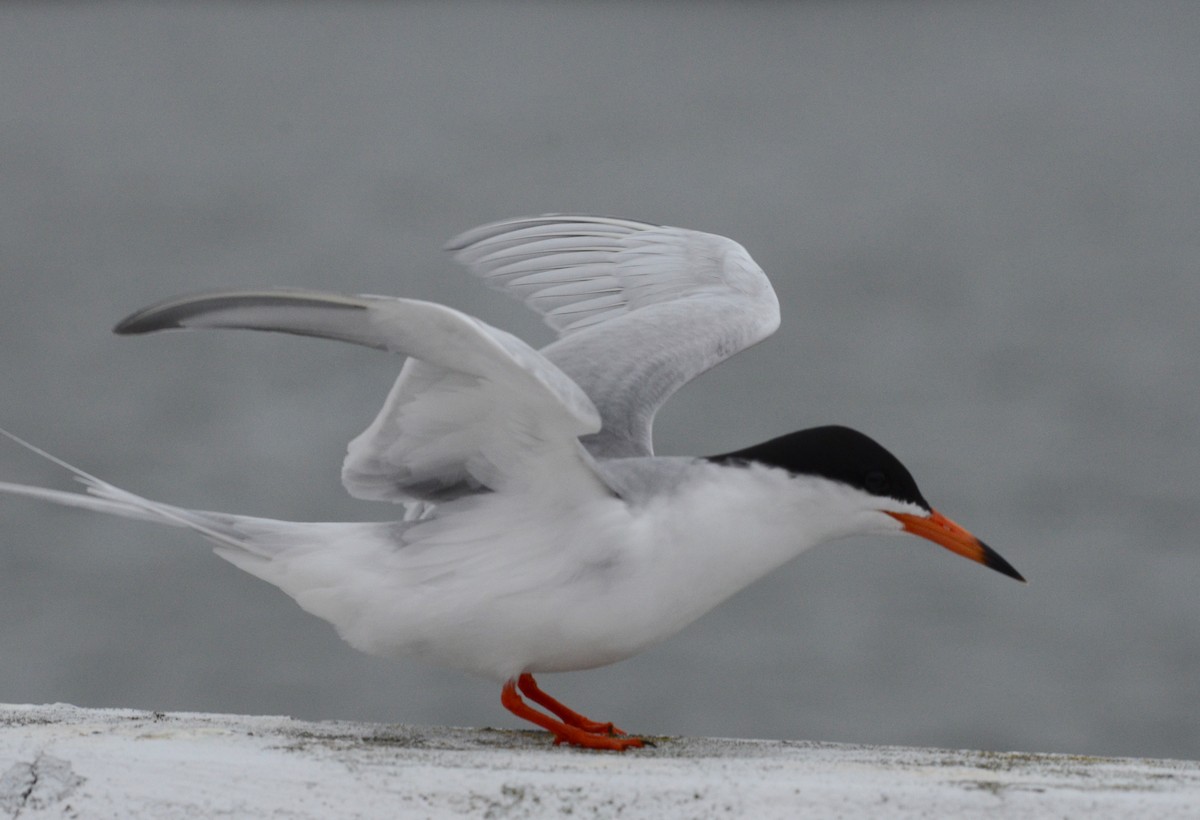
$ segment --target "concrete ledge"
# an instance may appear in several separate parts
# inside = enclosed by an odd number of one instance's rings
[[[487,729],[423,728],[338,722],[309,723],[286,718],[85,709],[64,705],[0,705],[0,817],[209,817],[214,816],[314,818],[503,817],[828,817],[1031,816],[1196,818],[1200,805],[1200,762],[858,746],[802,742],[659,738],[657,747],[618,755],[552,747],[542,733]]]

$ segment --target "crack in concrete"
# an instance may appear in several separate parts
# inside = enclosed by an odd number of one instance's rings
[[[0,776],[0,810],[7,812],[11,820],[17,820],[25,808],[42,809],[62,800],[85,782],[85,778],[76,774],[68,761],[40,752],[31,762],[16,762]]]
[[[34,769],[36,758],[34,763],[19,762],[14,764],[0,776],[0,809],[4,810],[14,820],[18,817],[38,781]]]

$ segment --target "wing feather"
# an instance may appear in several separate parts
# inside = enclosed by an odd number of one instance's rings
[[[716,235],[617,218],[582,215],[551,215],[491,223],[464,233],[448,244],[455,256],[489,285],[523,300],[559,333],[559,339],[539,353],[514,337],[449,308],[414,300],[295,291],[229,292],[172,300],[136,313],[118,325],[117,333],[137,333],[173,328],[246,328],[338,339],[410,356],[375,421],[350,444],[343,470],[344,484],[357,497],[403,501],[435,501],[478,490],[517,491],[543,484],[546,493],[607,491],[592,468],[591,456],[613,457],[652,454],[651,429],[656,410],[682,383],[771,334],[779,323],[778,303],[767,278],[739,244]]]
[[[377,419],[349,445],[342,481],[356,497],[402,501],[427,500],[483,488],[504,492],[535,492],[561,496],[574,492],[607,492],[577,438],[600,429],[599,415],[586,395],[554,365],[519,339],[453,309],[427,302],[376,296],[346,296],[304,291],[224,292],[173,300],[135,313],[117,326],[119,333],[138,333],[177,328],[236,328],[274,331],[338,339],[410,356]]]
[[[658,408],[680,386],[724,359],[772,334],[779,324],[779,305],[767,278],[741,245],[717,235],[610,217],[554,214],[496,222],[473,229],[453,239],[446,247],[486,284],[520,299],[557,331],[560,339],[541,351],[586,392],[602,415],[602,431],[583,440],[593,455],[614,457],[652,454],[652,421]]]

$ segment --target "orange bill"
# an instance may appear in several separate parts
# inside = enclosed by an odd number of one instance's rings
[[[936,511],[932,511],[928,516],[890,512],[886,513],[901,523],[905,531],[936,543],[953,552],[1017,580],[1025,582],[1024,578],[1002,557],[964,528]]]

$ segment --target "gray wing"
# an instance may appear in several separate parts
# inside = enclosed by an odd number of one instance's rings
[[[374,296],[349,296],[307,291],[222,292],[173,300],[136,312],[116,326],[116,333],[129,334],[169,329],[226,328],[265,330],[341,340],[409,356],[399,380],[374,423],[351,443],[343,469],[343,483],[355,497],[406,502],[428,500],[477,489],[566,498],[609,492],[594,472],[592,460],[579,444],[579,437],[600,429],[600,418],[583,392],[539,353],[511,335],[445,306],[415,300]]]
[[[492,223],[461,234],[446,245],[456,258],[489,285],[524,301],[558,332],[560,338],[540,352],[583,389],[601,414],[601,432],[581,439],[594,456],[616,457],[652,455],[652,423],[657,410],[680,386],[723,360],[771,335],[779,325],[779,303],[766,276],[741,245],[722,236],[624,219],[582,215],[546,215]]]

